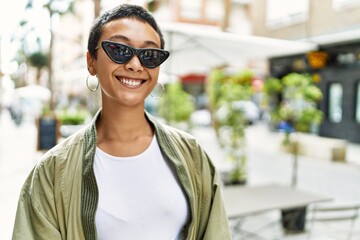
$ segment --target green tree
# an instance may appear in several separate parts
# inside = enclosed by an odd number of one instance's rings
[[[35,67],[36,69],[36,81],[38,85],[39,83],[42,69],[46,68],[49,64],[48,54],[41,51],[38,51],[31,53],[27,58],[31,66]]]
[[[73,7],[75,0],[47,0],[42,4],[42,8],[45,9],[48,14],[49,20],[50,25],[48,29],[50,37],[47,54],[47,57],[43,55],[45,51],[43,49],[39,49],[34,52],[25,52],[25,56],[29,56],[29,62],[33,63],[35,67],[39,68],[43,68],[45,66],[39,66],[45,62],[44,60],[47,58],[48,79],[48,85],[49,89],[53,92],[53,87],[52,78],[53,74],[52,59],[53,58],[52,53],[53,48],[54,44],[54,36],[53,27],[54,19],[59,16],[63,15],[67,13],[73,13]],[[34,0],[28,0],[26,7],[27,11],[32,11],[38,2]],[[31,19],[24,19],[20,22],[20,26],[25,27],[31,23]],[[27,35],[38,26],[30,26],[24,37],[26,40]],[[55,105],[54,98],[52,97],[50,104],[50,109],[54,111]],[[23,41],[23,45],[27,40]]]
[[[297,183],[298,151],[297,132],[311,132],[313,128],[317,126],[322,122],[323,116],[323,112],[318,109],[318,102],[322,99],[323,95],[320,89],[315,84],[311,75],[309,74],[289,73],[281,79],[269,78],[265,84],[264,90],[269,99],[273,99],[275,95],[280,95],[281,100],[276,107],[272,108],[270,115],[272,124],[274,125],[284,132],[284,139],[283,144],[290,149],[293,155],[293,171],[291,185],[295,187]]]

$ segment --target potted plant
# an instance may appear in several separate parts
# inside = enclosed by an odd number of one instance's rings
[[[83,125],[90,116],[90,114],[87,110],[78,108],[74,109],[63,109],[56,111],[56,116],[60,123],[61,124],[60,131],[62,137],[67,137],[82,127]]]
[[[220,127],[219,130],[220,141],[222,146],[225,150],[227,154],[227,160],[232,164],[232,168],[227,178],[224,180],[226,184],[246,184],[247,173],[246,169],[247,163],[247,157],[245,149],[245,121],[244,114],[242,110],[236,107],[234,103],[229,101],[227,102],[218,110],[217,115]]]
[[[293,167],[291,181],[291,186],[296,187],[297,183],[299,144],[297,134],[299,132],[311,132],[314,127],[320,124],[323,118],[323,114],[317,107],[318,103],[322,98],[322,92],[314,83],[312,76],[308,74],[291,73],[280,79],[271,78],[265,84],[264,90],[269,99],[280,99],[277,106],[272,108],[271,115],[271,122],[280,130],[284,133],[283,145],[290,154],[291,152],[293,159]],[[285,229],[291,231],[304,231],[306,208],[295,208],[295,209],[282,210],[282,222]]]
[[[244,102],[250,101],[253,92],[252,85],[253,73],[249,70],[243,70],[233,74],[227,73],[225,69],[214,69],[210,75],[207,84],[207,93],[209,97],[209,105],[212,116],[212,119],[214,127],[220,146],[226,150],[228,159],[232,165],[232,168],[228,175],[224,180],[225,184],[246,184],[246,173],[247,159],[245,145],[245,130],[247,123],[245,115]]]

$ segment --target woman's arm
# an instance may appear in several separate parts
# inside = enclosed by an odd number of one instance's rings
[[[30,239],[45,240],[50,239],[54,240],[63,239],[57,225],[57,214],[55,208],[54,190],[53,179],[53,167],[50,163],[50,166],[44,164],[40,164],[34,168],[25,182],[20,194],[16,215],[12,239],[15,240],[26,240]]]

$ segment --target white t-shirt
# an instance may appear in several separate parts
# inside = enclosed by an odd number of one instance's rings
[[[108,154],[97,148],[95,156],[94,169],[99,191],[99,201],[95,219],[98,237],[99,240],[174,240],[178,238],[189,217],[189,209],[186,198],[175,176],[170,167],[161,154],[156,138],[154,137],[149,147],[142,153],[136,156],[128,157],[115,157]]]

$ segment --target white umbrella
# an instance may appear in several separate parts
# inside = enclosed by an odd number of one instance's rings
[[[180,75],[193,72],[205,71],[213,67],[225,64],[234,67],[241,67],[245,66],[248,59],[264,59],[286,55],[306,53],[306,52],[317,49],[317,45],[311,42],[283,40],[279,39],[239,34],[220,31],[218,28],[211,27],[197,26],[193,24],[163,23],[161,27],[163,31],[166,44],[165,48],[171,52],[169,59],[164,64],[162,70],[169,73]]]

